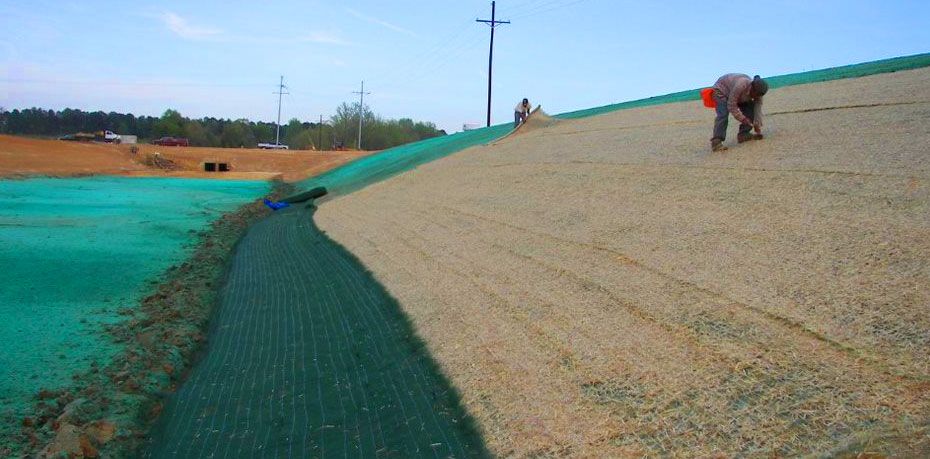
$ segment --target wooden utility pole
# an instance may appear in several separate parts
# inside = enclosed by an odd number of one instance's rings
[[[496,21],[496,2],[492,0],[492,15],[490,20],[486,20],[476,19],[476,22],[486,23],[490,26],[491,31],[488,78],[488,94],[487,117],[487,126],[491,127],[491,112],[492,90],[493,51],[494,47],[494,31],[498,24],[510,24],[510,21]]]

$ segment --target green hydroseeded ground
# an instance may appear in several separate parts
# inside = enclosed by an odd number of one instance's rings
[[[269,183],[188,179],[95,177],[91,178],[6,180],[0,182],[0,318],[0,441],[16,430],[39,389],[56,389],[69,385],[73,373],[86,371],[94,361],[102,367],[120,348],[103,331],[101,325],[121,320],[119,309],[136,307],[165,269],[185,259],[197,234],[221,214],[267,193]]]

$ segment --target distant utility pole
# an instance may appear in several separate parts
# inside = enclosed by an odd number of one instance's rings
[[[496,27],[500,24],[510,24],[510,21],[496,21],[496,8],[495,1],[492,1],[492,16],[490,20],[486,20],[476,19],[476,22],[479,22],[489,24],[491,32],[489,60],[488,93],[487,124],[489,128],[491,125],[491,111],[492,89],[493,50],[494,48],[494,32]]]
[[[280,78],[279,91],[273,94],[279,95],[278,115],[277,119],[276,132],[276,138],[275,145],[280,145],[280,128],[281,114],[282,96],[289,93],[284,90],[288,88],[283,84],[283,74]]]
[[[319,151],[323,151],[322,139],[323,131],[323,116],[321,113],[320,117],[318,138],[318,145]]]
[[[361,90],[358,92],[352,92],[360,95],[359,118],[358,141],[357,146],[358,150],[362,150],[362,123],[364,111],[364,106],[363,102],[364,98],[364,95],[369,95],[372,93],[368,92],[366,93],[364,89],[364,80],[361,83]]]

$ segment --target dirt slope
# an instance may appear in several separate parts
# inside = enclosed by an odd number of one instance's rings
[[[115,146],[89,143],[42,140],[4,135],[0,135],[0,176],[59,175],[120,174],[135,171],[145,171],[146,167],[131,160],[128,150],[122,151]]]
[[[731,121],[729,152],[709,153],[713,113],[696,102],[635,109],[536,129],[486,147],[470,149],[323,205],[317,213],[318,226],[356,255],[398,299],[482,427],[490,448],[499,455],[641,456],[788,455],[874,451],[920,456],[930,453],[930,163],[930,69],[778,89],[766,97],[766,140],[735,146],[735,123]]]
[[[297,181],[322,172],[369,153],[352,151],[342,152],[280,151],[253,149],[180,147],[162,147],[151,145],[138,145],[138,152],[132,155],[129,145],[114,145],[46,140],[0,135],[0,177],[9,177],[37,175],[62,176],[97,175],[174,176],[249,179],[262,180],[281,175],[285,181]],[[146,156],[157,153],[177,166],[173,170],[164,170],[146,165]],[[231,172],[219,174],[203,172],[204,161],[215,162],[225,162],[231,164]]]

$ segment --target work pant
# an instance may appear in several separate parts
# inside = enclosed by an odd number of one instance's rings
[[[518,128],[522,121],[522,113],[520,112],[515,111],[514,117],[514,128]]]
[[[730,113],[727,107],[727,99],[715,96],[716,108],[716,116],[713,133],[713,138],[725,140],[728,123]],[[738,105],[741,112],[752,122],[754,118],[755,105],[754,101],[750,101]],[[753,127],[741,123],[739,129],[740,134],[750,133]]]

